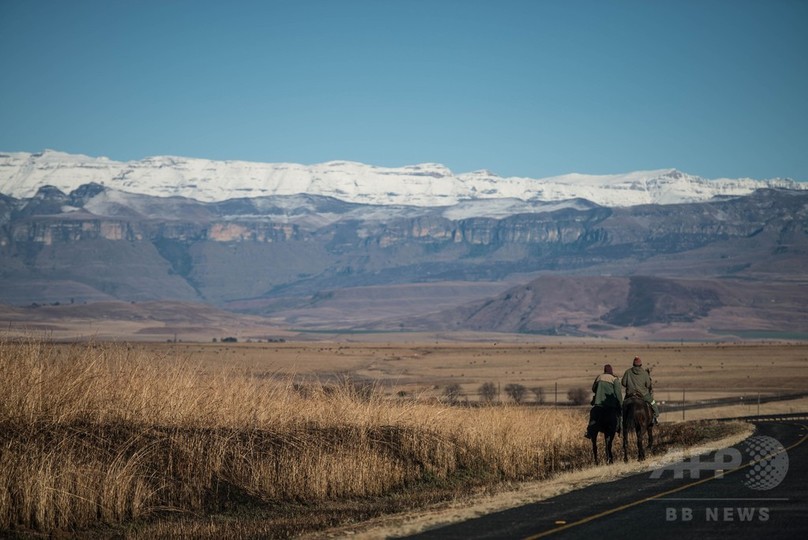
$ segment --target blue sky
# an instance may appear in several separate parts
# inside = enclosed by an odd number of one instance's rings
[[[572,172],[603,174],[672,167],[704,177],[808,178],[808,2],[799,0],[543,1],[490,0],[265,1],[73,1],[0,0],[0,151],[38,151],[46,148],[123,160],[166,154],[217,159],[311,163],[342,159],[387,166],[439,161],[458,173],[487,168],[500,175],[541,177]]]

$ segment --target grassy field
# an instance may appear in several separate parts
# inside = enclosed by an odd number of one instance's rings
[[[132,537],[288,537],[462,497],[514,482],[543,480],[592,465],[588,442],[582,437],[586,408],[565,407],[567,389],[588,386],[607,361],[619,371],[635,353],[646,359],[662,392],[667,385],[688,385],[695,394],[806,389],[806,347],[799,345],[662,346],[614,345],[318,343],[190,344],[57,344],[35,339],[0,343],[0,530],[19,535],[64,531]],[[516,406],[503,397],[495,406],[452,406],[446,402],[445,387],[457,382],[462,390],[461,403],[477,404],[479,386],[486,381],[503,388],[512,382],[545,389],[545,406]],[[690,445],[740,429],[732,424],[676,423],[661,430],[659,451]]]
[[[461,400],[478,401],[480,385],[489,381],[497,386],[500,400],[507,401],[506,384],[519,384],[528,389],[542,388],[545,404],[566,403],[568,390],[589,387],[608,362],[619,376],[630,366],[634,355],[642,356],[644,367],[652,369],[657,401],[681,402],[683,389],[688,402],[707,399],[765,395],[808,391],[808,342],[794,342],[640,344],[595,341],[514,343],[364,342],[197,344],[144,344],[138,346],[161,356],[191,357],[202,365],[214,370],[226,366],[266,377],[290,376],[301,382],[325,382],[346,377],[359,381],[372,381],[385,394],[441,398],[447,385],[459,384]],[[529,391],[525,401],[536,402],[536,395]]]

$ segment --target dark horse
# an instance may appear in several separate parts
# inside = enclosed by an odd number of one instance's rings
[[[651,450],[653,446],[653,412],[649,403],[638,394],[633,394],[626,397],[623,402],[623,429],[622,427],[624,461],[628,462],[628,433],[633,429],[636,434],[638,449],[638,459],[641,461],[645,459],[645,451],[643,447],[643,437],[647,432],[648,440],[648,449]]]
[[[609,464],[613,463],[613,455],[612,448],[615,435],[619,428],[619,421],[620,409],[609,407],[595,407],[592,412],[592,419],[596,422],[591,431],[592,435],[591,439],[595,465],[599,464],[598,449],[598,434],[603,432],[605,440],[605,448],[606,460]]]

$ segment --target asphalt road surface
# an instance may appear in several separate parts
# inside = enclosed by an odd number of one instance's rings
[[[791,415],[754,420],[757,429],[752,437],[734,447],[666,466],[660,469],[593,486],[540,502],[490,514],[483,517],[423,532],[409,538],[430,539],[477,539],[600,538],[675,539],[696,538],[703,539],[722,538],[745,539],[768,537],[772,539],[808,539],[808,416]]]

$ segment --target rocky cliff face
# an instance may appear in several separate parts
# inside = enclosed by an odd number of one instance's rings
[[[61,301],[66,280],[123,299],[161,298],[175,289],[180,297],[223,304],[238,299],[286,294],[310,295],[322,290],[349,286],[443,280],[496,280],[543,271],[634,274],[639,263],[649,265],[668,254],[676,257],[657,263],[656,271],[669,275],[688,275],[695,270],[701,275],[736,275],[762,267],[761,255],[798,267],[808,260],[808,192],[764,190],[749,196],[707,203],[609,208],[579,203],[497,218],[474,216],[455,208],[385,207],[347,203],[326,197],[298,196],[243,199],[206,203],[176,197],[164,198],[126,194],[96,184],[83,186],[68,194],[54,188],[43,188],[31,199],[0,198],[0,301],[24,302],[14,285],[49,282],[49,288],[25,286],[41,294],[34,301]],[[99,269],[103,267],[103,284],[99,284]]]
[[[12,225],[9,229],[9,238],[0,241],[0,245],[31,243],[49,246],[55,243],[70,243],[97,239],[137,241],[143,240],[143,235],[133,227],[131,223],[87,217],[76,216],[69,219],[31,219]]]

